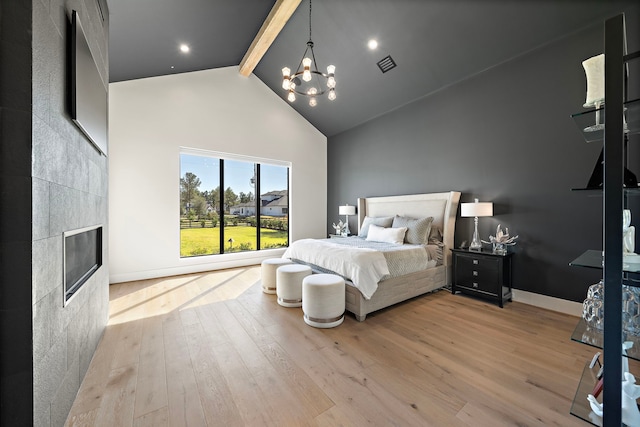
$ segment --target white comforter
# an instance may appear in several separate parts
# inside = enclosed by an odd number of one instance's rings
[[[370,299],[373,294],[377,289],[378,283],[383,276],[388,275],[389,271],[385,257],[381,252],[372,249],[347,247],[325,240],[304,239],[293,242],[283,254],[283,258],[297,259],[306,263],[314,264],[335,272],[350,279],[366,299]]]

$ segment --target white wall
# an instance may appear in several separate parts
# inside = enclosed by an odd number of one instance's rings
[[[109,215],[110,283],[254,264],[267,257],[280,256],[283,249],[179,259],[179,147],[182,146],[291,162],[290,177],[290,240],[326,237],[327,160],[327,139],[322,134],[253,75],[248,78],[239,75],[237,67],[224,68],[121,82],[110,84],[109,167]]]

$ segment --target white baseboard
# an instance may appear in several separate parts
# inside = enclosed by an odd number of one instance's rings
[[[281,257],[285,250],[283,249],[271,249],[258,251],[223,255],[217,255],[209,257],[201,257],[185,258],[181,260],[182,265],[167,268],[111,274],[109,278],[109,283],[112,284],[133,281],[174,276],[178,275],[196,273],[257,265],[260,265],[263,260],[271,258],[277,258]]]
[[[558,298],[542,295],[521,290],[513,289],[512,292],[513,296],[512,297],[513,301],[521,302],[527,304],[579,317],[582,317],[582,303],[565,300]]]

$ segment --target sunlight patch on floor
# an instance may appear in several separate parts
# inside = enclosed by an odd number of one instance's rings
[[[110,316],[109,325],[113,325],[142,319],[158,315],[166,314],[176,310],[182,310],[233,299],[237,298],[251,289],[260,279],[260,266],[241,269],[224,270],[131,282],[112,285],[110,289]]]

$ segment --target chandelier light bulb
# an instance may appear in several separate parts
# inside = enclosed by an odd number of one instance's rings
[[[307,90],[307,94],[310,95],[316,95],[318,92],[316,87],[311,87]]]
[[[291,90],[290,90],[287,98],[289,102],[294,102],[296,100],[295,93]]]
[[[328,65],[327,68],[327,73],[331,76],[333,76],[335,73],[335,66],[333,65]]]
[[[328,99],[332,101],[336,99],[336,94],[334,89],[333,88],[329,91],[328,95]]]
[[[315,96],[314,96],[312,97],[311,97],[309,101],[309,105],[312,107],[315,107],[317,105],[317,101]]]
[[[304,68],[303,71],[303,80],[307,82],[311,80],[311,74],[310,69],[311,63],[311,59],[307,57],[303,59],[302,63]]]
[[[282,68],[283,78],[282,86],[284,90],[289,90],[290,86],[290,69],[287,67]]]
[[[331,89],[335,88],[336,84],[335,78],[334,77],[330,75],[327,80],[327,87]]]

